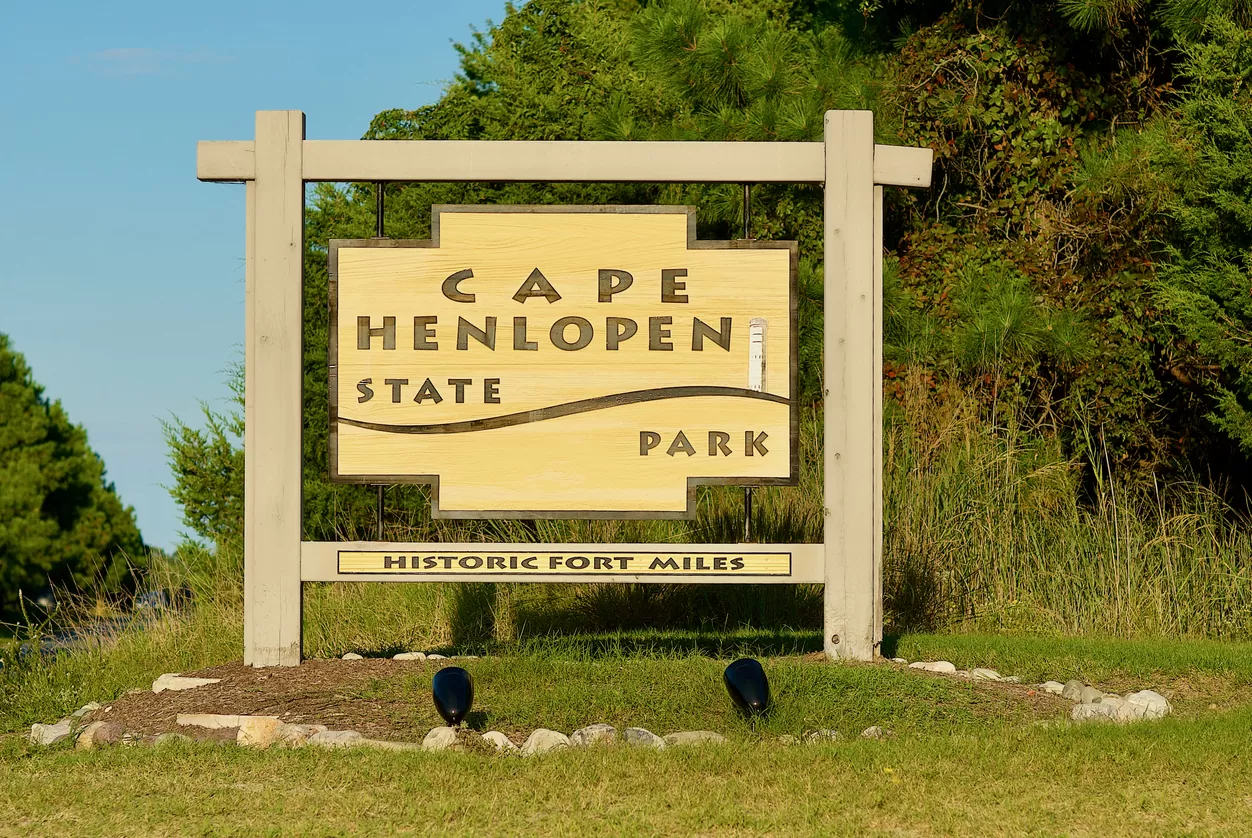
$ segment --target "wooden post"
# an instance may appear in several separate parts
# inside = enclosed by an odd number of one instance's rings
[[[883,330],[883,187],[877,184],[874,188],[874,236],[873,267],[874,271],[873,294],[875,312],[873,345],[874,353],[873,369],[874,385],[873,434],[874,469],[873,473],[875,489],[873,498],[874,592],[874,641],[876,650],[883,640],[882,542],[883,538],[883,435],[882,409]]]
[[[302,532],[302,410],[303,230],[304,208],[303,165],[304,115],[298,111],[259,111],[256,118],[255,180],[248,184],[248,219],[246,272],[245,497],[245,662],[253,666],[298,665],[301,659],[301,588],[300,547]]]
[[[875,256],[875,217],[873,115],[867,111],[830,111],[825,116],[824,277],[824,541],[825,547],[824,648],[828,657],[872,661],[875,650],[876,616],[875,589],[876,500],[875,447],[879,440],[875,390],[882,371],[875,369]]]

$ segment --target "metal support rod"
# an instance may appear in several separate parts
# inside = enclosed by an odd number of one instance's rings
[[[744,518],[743,539],[746,543],[752,541],[753,495],[753,488],[749,486],[744,488]],[[746,240],[750,238],[751,205],[751,184],[743,183],[743,238]]]
[[[380,238],[385,237],[384,227],[385,213],[385,200],[384,183],[378,181],[375,185],[376,211],[376,228],[375,237]]]
[[[376,484],[377,494],[376,522],[377,528],[377,539],[382,542],[384,534],[384,526],[383,522],[384,516],[384,503],[385,485]]]

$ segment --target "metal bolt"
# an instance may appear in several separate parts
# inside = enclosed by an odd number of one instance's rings
[[[831,640],[834,645],[840,645],[840,636],[836,634],[832,636]]]

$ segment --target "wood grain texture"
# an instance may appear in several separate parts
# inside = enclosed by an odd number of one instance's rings
[[[244,661],[254,666],[297,665],[301,657],[301,600],[300,561],[302,477],[301,466],[302,410],[302,290],[304,187],[301,179],[304,117],[299,111],[262,111],[257,113],[255,203],[252,238],[252,286],[247,298],[245,412],[247,457],[245,463],[245,612],[247,644]]]
[[[304,143],[304,180],[356,182],[366,181],[411,182],[450,181],[532,182],[539,181],[626,182],[739,182],[822,183],[825,177],[824,145],[815,143],[443,141],[314,141]],[[255,172],[254,145],[251,141],[203,141],[197,144],[197,177],[202,181],[234,182],[252,180]],[[934,153],[928,149],[877,144],[873,163],[875,184],[911,187],[929,187]]]
[[[822,582],[823,546],[815,544],[724,544],[692,545],[658,544],[452,544],[360,542],[304,542],[302,546],[302,578],[306,581],[339,581],[538,582],[592,581],[621,583],[778,584],[809,584]],[[572,578],[570,573],[527,572],[524,576],[515,573],[485,572],[398,573],[340,572],[341,556],[348,556],[349,565],[363,562],[362,554],[378,556],[492,556],[547,557],[552,555],[593,557],[628,556],[667,557],[705,557],[706,565],[710,557],[764,557],[766,561],[780,564],[780,557],[789,557],[790,573],[747,577],[730,573],[701,572],[623,573],[591,570]]]
[[[824,412],[824,542],[826,546],[824,601],[824,645],[827,656],[871,661],[874,654],[875,612],[874,559],[875,435],[875,386],[882,372],[874,369],[875,349],[874,249],[873,116],[869,111],[833,111],[826,114],[825,130],[827,175],[824,198],[825,256],[824,342],[825,407]]]
[[[439,517],[688,517],[694,513],[692,486],[702,483],[790,484],[798,474],[798,411],[795,403],[794,242],[717,243],[694,241],[694,214],[684,207],[438,207],[434,227],[440,239],[430,242],[332,241],[331,479],[349,482],[423,482],[438,486],[432,510]],[[749,323],[756,317],[769,321],[764,399],[749,391]],[[582,349],[560,349],[552,330],[573,317],[583,318],[582,326],[566,325],[567,337],[586,329],[592,340]],[[696,318],[718,330],[729,317],[728,350],[706,337],[699,352],[692,349]],[[538,268],[561,299],[513,298]],[[601,302],[599,269],[625,271],[633,284]],[[376,329],[394,316],[394,350],[380,333],[358,348],[360,316]],[[666,316],[666,352],[651,349],[650,320]],[[635,335],[610,350],[607,334],[625,321],[638,326]],[[665,302],[663,270],[685,270],[670,292],[679,302]],[[658,434],[658,446],[641,457],[640,433]],[[525,317],[527,350],[518,350],[515,317]],[[499,404],[484,404],[486,380],[497,381]],[[421,343],[439,348],[414,350],[414,317],[422,317]],[[488,316],[494,319],[494,349],[482,343]],[[722,446],[710,457],[710,433],[724,434]],[[746,444],[747,431],[764,435],[759,449]],[[462,319],[476,330],[458,345]],[[690,446],[670,454],[680,431]],[[428,379],[441,400],[420,391]],[[461,403],[450,380],[464,381]],[[464,276],[444,294],[444,279]],[[365,380],[373,395],[361,402]]]

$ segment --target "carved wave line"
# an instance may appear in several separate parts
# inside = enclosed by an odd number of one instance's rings
[[[786,405],[791,401],[783,396],[748,389],[720,386],[677,386],[633,391],[612,395],[595,397],[532,410],[479,419],[445,423],[400,425],[368,422],[338,416],[338,423],[374,431],[402,434],[433,434],[464,433],[509,427],[632,404],[673,399],[708,396],[746,398],[773,402]]]

